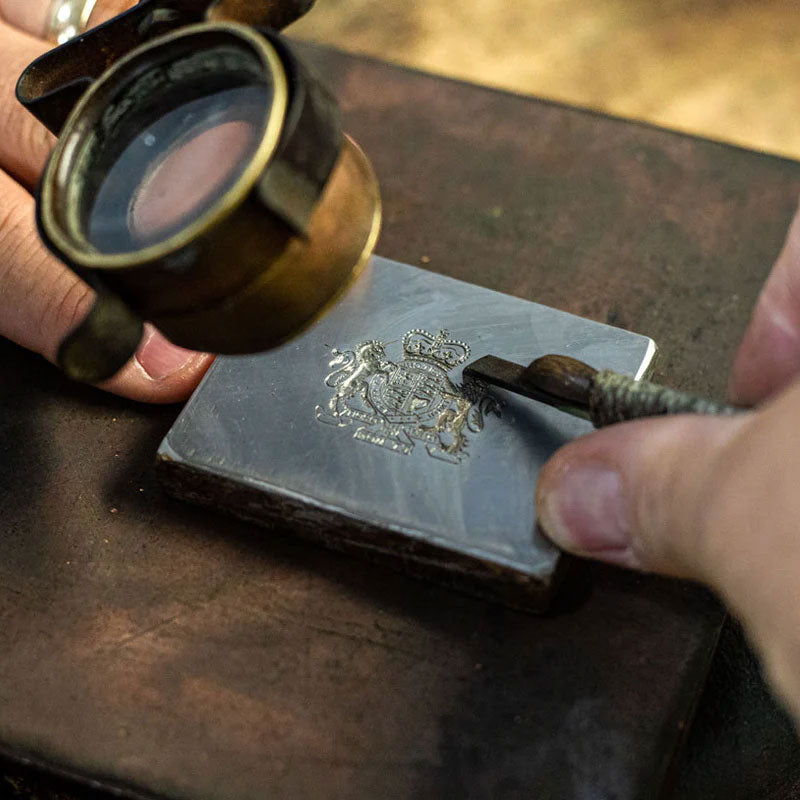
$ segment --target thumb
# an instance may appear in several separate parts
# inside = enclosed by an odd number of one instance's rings
[[[706,546],[708,505],[713,482],[720,480],[720,463],[729,463],[728,449],[748,418],[707,418],[694,415],[617,424],[572,442],[556,453],[540,474],[536,492],[536,505],[539,524],[558,545],[574,553],[626,567],[709,581],[715,566]]]
[[[732,418],[686,416],[640,421],[612,426],[570,443],[559,451],[542,470],[536,492],[537,511],[542,528],[558,545],[572,552],[618,565],[698,580],[714,588],[744,624],[762,657],[773,683],[800,719],[800,458],[800,380],[758,411]]]

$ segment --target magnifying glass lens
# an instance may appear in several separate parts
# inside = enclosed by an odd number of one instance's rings
[[[153,322],[172,342],[192,349],[225,354],[258,352],[278,345],[312,323],[366,267],[380,228],[380,199],[376,177],[366,156],[342,131],[339,111],[331,94],[276,33],[230,22],[202,22],[156,37],[114,62],[82,95],[68,117],[44,171],[37,201],[37,225],[49,250],[96,287],[100,298],[87,318],[64,341],[58,359],[70,374],[93,383],[109,377],[128,360],[140,340],[142,320]],[[83,84],[66,84],[49,107],[37,106],[42,115],[56,119]],[[190,7],[189,0],[165,4]],[[29,81],[42,78],[33,68]]]
[[[128,113],[122,112],[112,144],[98,140],[91,160],[99,167],[92,172],[99,177],[93,196],[85,203],[84,234],[90,245],[105,253],[121,253],[139,250],[166,240],[202,217],[235,185],[253,159],[263,139],[273,98],[273,91],[264,74],[263,82],[242,82],[232,79],[228,82],[241,85],[209,86],[207,81],[190,81],[180,91],[173,85],[161,93],[157,92]]]

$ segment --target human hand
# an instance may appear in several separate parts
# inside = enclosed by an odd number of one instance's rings
[[[0,0],[0,173],[0,336],[5,336],[53,361],[61,340],[88,312],[94,297],[92,290],[49,253],[40,241],[35,226],[34,203],[31,193],[55,140],[49,132],[15,100],[16,80],[28,63],[53,46],[43,39],[52,0]],[[148,324],[137,353],[115,377],[101,385],[104,389],[137,400],[148,402],[173,402],[185,399],[195,387],[213,359],[211,355],[189,351],[172,344]],[[136,0],[98,0],[90,22],[95,25],[135,5]]]
[[[698,580],[715,589],[743,622],[764,663],[768,677],[800,722],[800,415],[800,211],[793,221],[783,250],[761,294],[734,363],[730,391],[735,402],[760,405],[756,412],[725,418],[685,416],[633,422],[612,426],[570,443],[555,454],[540,474],[535,498],[541,526],[558,545],[577,554],[631,568]]]

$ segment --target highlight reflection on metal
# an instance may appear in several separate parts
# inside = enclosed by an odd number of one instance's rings
[[[470,358],[470,348],[466,343],[448,339],[449,331],[441,329],[435,335],[419,328],[406,333],[402,340],[403,361],[396,363],[388,360],[386,348],[391,344],[375,340],[362,343],[353,350],[344,351],[334,350],[329,366],[336,369],[325,378],[325,384],[335,390],[327,406],[316,406],[316,419],[322,423],[343,427],[358,424],[352,438],[404,455],[412,453],[416,441],[424,442],[428,455],[457,465],[467,456],[468,432],[478,433],[484,428],[484,417],[489,413],[500,414],[500,403],[477,384],[466,386],[454,384],[447,374]]]
[[[46,28],[46,38],[61,45],[83,32],[87,26],[93,10],[96,4],[96,0],[51,0],[51,7]]]

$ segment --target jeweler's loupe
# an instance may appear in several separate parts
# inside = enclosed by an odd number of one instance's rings
[[[58,361],[70,376],[93,383],[110,377],[133,355],[141,337],[143,320],[152,321],[171,341],[188,348],[219,353],[252,353],[275,346],[313,321],[357,275],[370,256],[379,231],[380,207],[377,183],[367,158],[342,131],[335,101],[276,32],[217,17],[229,5],[249,22],[259,6],[266,21],[283,24],[298,14],[298,5],[238,0],[144,0],[131,11],[34,61],[19,80],[18,97],[60,137],[40,182],[36,208],[40,234],[50,250],[97,289],[98,298],[88,317],[62,342]],[[104,44],[113,58],[107,70],[96,49]]]

